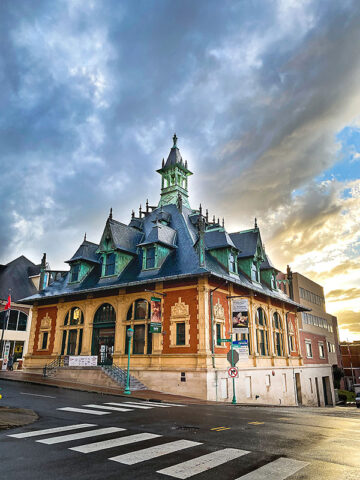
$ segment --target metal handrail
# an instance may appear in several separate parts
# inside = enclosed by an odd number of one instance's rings
[[[43,377],[48,377],[50,373],[54,373],[55,370],[60,367],[64,366],[64,360],[62,356],[60,355],[57,357],[51,362],[43,367]]]

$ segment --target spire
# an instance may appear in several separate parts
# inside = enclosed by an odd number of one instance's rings
[[[162,168],[156,171],[162,176],[161,198],[159,204],[160,205],[177,204],[178,194],[182,196],[183,207],[191,208],[188,199],[188,181],[187,177],[193,174],[188,169],[182,158],[180,151],[177,144],[178,138],[175,133],[172,138],[173,143],[166,161],[162,160]]]
[[[111,221],[113,217],[112,212],[112,207],[110,208],[109,217],[108,217]]]

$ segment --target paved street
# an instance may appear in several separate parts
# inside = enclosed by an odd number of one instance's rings
[[[0,381],[3,397],[1,405],[33,409],[39,416],[39,421],[25,427],[4,431],[0,433],[1,457],[1,478],[42,479],[156,479],[191,478],[195,480],[214,479],[228,480],[335,479],[358,479],[360,472],[360,411],[355,408],[272,408],[213,405],[159,404],[115,396],[67,390],[15,382]]]

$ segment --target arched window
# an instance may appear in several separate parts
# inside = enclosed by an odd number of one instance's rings
[[[27,320],[28,316],[24,313],[20,311],[11,309],[10,312],[9,319],[6,311],[0,312],[0,332],[3,328],[6,330],[11,330],[26,331],[27,325]],[[5,322],[5,326],[3,326]]]
[[[64,323],[65,326],[70,325],[78,325],[83,324],[84,320],[82,310],[78,307],[74,307],[66,314],[65,318]]]
[[[151,314],[150,303],[144,299],[137,299],[128,309],[126,325],[126,330],[130,327],[134,329],[132,344],[132,354],[152,354],[152,334],[150,331],[150,320]],[[128,353],[128,339],[126,335],[125,342],[125,353]]]
[[[264,310],[258,307],[256,317],[256,330],[257,350],[260,356],[265,356],[269,354],[268,333],[268,328],[266,316]]]
[[[274,345],[274,349],[275,355],[279,356],[283,356],[284,354],[283,335],[283,331],[281,319],[280,315],[276,311],[273,315],[273,331]]]
[[[97,310],[94,317],[94,323],[115,323],[116,319],[116,315],[114,307],[111,304],[107,303],[103,303]]]
[[[67,313],[64,320],[62,343],[61,355],[80,355],[82,346],[83,328],[84,318],[83,313],[79,307],[72,307]]]

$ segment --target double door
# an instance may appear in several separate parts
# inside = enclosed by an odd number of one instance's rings
[[[115,328],[94,328],[93,335],[92,354],[98,356],[98,365],[112,365],[113,361],[114,346],[115,332]]]

